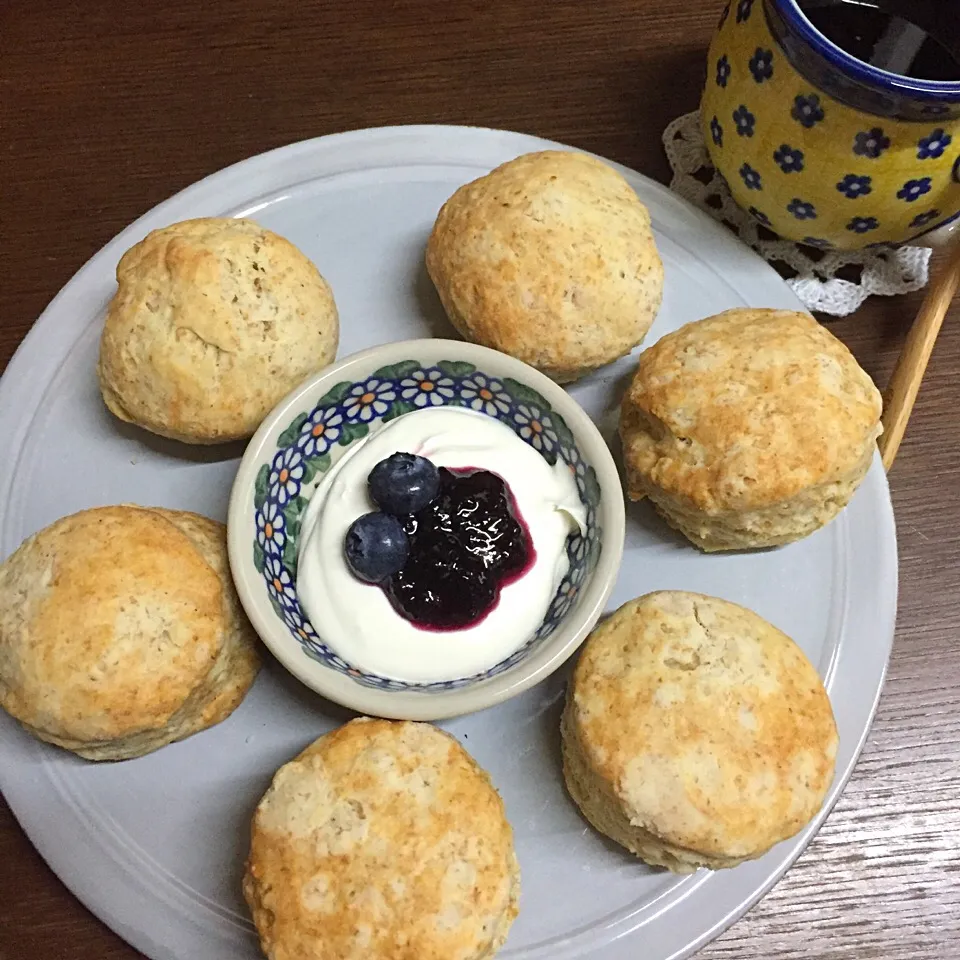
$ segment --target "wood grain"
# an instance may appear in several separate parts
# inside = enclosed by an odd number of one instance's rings
[[[931,356],[947,312],[960,285],[960,243],[954,243],[945,261],[932,279],[920,309],[908,332],[891,376],[884,392],[883,431],[878,443],[885,469],[890,471],[904,436]]]
[[[0,6],[0,218],[4,266],[0,294],[0,364],[4,364],[47,302],[82,264],[129,221],[195,179],[249,155],[299,139],[370,125],[415,122],[473,123],[521,130],[583,146],[665,181],[669,172],[658,139],[668,120],[697,106],[706,49],[721,1],[583,0],[353,0],[349,3],[239,0],[223,3],[178,0],[150,3],[5,0]],[[804,960],[956,960],[960,955],[960,377],[960,310],[955,304],[948,315],[891,479],[902,554],[900,618],[889,678],[869,744],[845,794],[815,842],[772,893],[700,956],[706,958]],[[82,908],[48,870],[0,803],[0,960],[134,960],[138,955]],[[831,324],[881,384],[885,383],[922,296],[869,301],[853,318]]]

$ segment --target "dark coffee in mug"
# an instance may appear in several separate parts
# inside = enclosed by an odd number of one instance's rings
[[[890,72],[917,79],[935,81],[960,81],[960,3],[955,0],[800,0],[799,6],[816,29],[836,45],[861,61]]]

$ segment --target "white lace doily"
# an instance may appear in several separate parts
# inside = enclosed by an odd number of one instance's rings
[[[663,143],[673,174],[671,189],[728,226],[765,259],[787,274],[786,281],[809,310],[843,317],[853,312],[872,294],[890,296],[918,290],[927,284],[931,249],[915,246],[857,251],[821,251],[782,239],[762,226],[735,204],[724,180],[713,168],[702,138],[698,112],[693,112],[675,120],[664,130]]]

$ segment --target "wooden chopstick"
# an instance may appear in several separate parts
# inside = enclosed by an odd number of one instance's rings
[[[925,298],[908,334],[885,393],[882,420],[884,431],[878,441],[884,467],[888,472],[893,463],[904,435],[925,371],[946,313],[960,284],[960,242],[954,241],[948,261],[938,273]]]

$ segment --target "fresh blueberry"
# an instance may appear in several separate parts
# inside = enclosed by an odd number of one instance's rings
[[[409,541],[401,523],[394,515],[378,512],[371,512],[358,517],[350,526],[345,537],[344,548],[347,565],[358,578],[371,583],[381,583],[401,569],[406,561],[409,553]]]
[[[438,468],[428,459],[410,453],[398,452],[376,464],[369,474],[368,483],[370,494],[374,502],[385,512],[398,516],[402,516],[418,512],[434,500],[439,490],[440,481]]]

